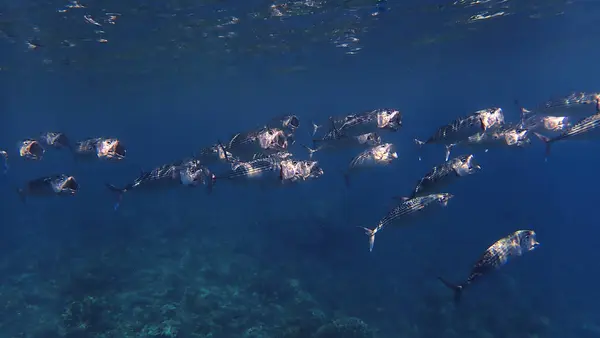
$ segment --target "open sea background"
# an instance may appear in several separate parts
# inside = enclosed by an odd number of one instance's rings
[[[537,138],[525,149],[496,149],[474,152],[484,170],[447,188],[454,196],[447,207],[423,223],[405,228],[389,228],[378,234],[372,253],[360,226],[373,227],[395,202],[394,196],[407,196],[421,176],[444,159],[444,147],[430,146],[419,151],[412,138],[424,138],[453,119],[487,107],[502,106],[508,119],[516,122],[520,115],[515,99],[526,108],[571,91],[599,91],[600,1],[552,0],[456,1],[201,1],[81,1],[86,8],[72,8],[67,1],[0,1],[0,148],[9,151],[10,171],[1,179],[0,268],[0,337],[123,337],[426,338],[575,338],[600,337],[598,228],[596,219],[600,144],[593,142],[565,142],[554,145],[548,162],[544,162],[544,146]],[[157,165],[183,158],[236,132],[254,128],[279,115],[293,113],[302,119],[292,151],[299,159],[309,156],[299,144],[311,141],[312,121],[326,125],[328,117],[387,107],[398,108],[405,121],[400,132],[382,134],[384,141],[395,143],[400,158],[390,166],[362,174],[346,189],[341,171],[355,153],[315,154],[326,173],[319,179],[283,188],[263,188],[218,182],[210,195],[200,188],[124,196],[120,210],[113,211],[114,196],[103,185],[108,182],[121,185]],[[118,136],[128,148],[128,159],[119,163],[77,163],[66,152],[49,150],[41,163],[18,158],[17,141],[53,130],[65,131],[72,140],[98,136]],[[458,283],[466,278],[474,261],[494,241],[518,229],[536,230],[541,246],[468,289],[458,307],[452,303],[452,293],[435,278],[440,275]],[[59,172],[75,175],[82,188],[76,197],[20,200],[14,189],[32,178]],[[474,21],[476,14],[498,16]],[[84,21],[89,14],[101,27]]]

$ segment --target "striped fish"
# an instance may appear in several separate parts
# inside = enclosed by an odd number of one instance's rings
[[[588,93],[584,92],[575,92],[563,97],[549,100],[532,110],[536,113],[544,115],[559,116],[568,116],[576,119],[580,119],[600,111],[600,93],[596,93],[592,92]]]
[[[385,130],[395,132],[402,127],[402,116],[399,110],[393,109],[377,109],[372,111],[364,112],[359,114],[349,115],[343,118],[332,118],[334,127],[342,133],[348,136],[357,136],[382,130]]]
[[[499,240],[488,248],[474,265],[468,278],[464,283],[457,285],[451,283],[440,277],[437,278],[446,286],[454,291],[454,299],[455,303],[459,303],[464,288],[471,284],[482,276],[505,265],[511,258],[520,256],[527,252],[531,251],[538,247],[540,243],[536,241],[536,233],[531,230],[519,230]]]
[[[484,132],[480,132],[471,136],[466,139],[455,144],[447,145],[446,147],[447,151],[446,156],[449,157],[451,149],[457,146],[473,149],[485,149],[486,151],[490,148],[495,148],[516,147],[520,148],[529,145],[531,142],[529,135],[530,131],[519,126],[508,126],[504,125]]]
[[[551,138],[545,136],[536,132],[535,135],[546,144],[546,156],[549,156],[551,144],[558,141],[565,140],[577,140],[596,139],[600,137],[600,112],[591,116],[585,118],[576,123],[559,135]]]
[[[559,133],[563,132],[571,126],[570,120],[572,120],[567,116],[556,116],[537,114],[522,108],[521,118],[521,128],[529,130],[530,132]]]
[[[19,152],[20,156],[26,159],[35,160],[40,160],[44,157],[45,150],[41,143],[35,140],[31,139],[22,140],[18,145]]]
[[[304,146],[309,152],[311,158],[314,153],[325,149],[334,150],[338,150],[356,147],[371,147],[382,144],[381,137],[377,132],[372,132],[356,136],[350,136],[342,132],[336,128],[333,122],[331,130],[320,139],[313,139],[313,148]]]
[[[442,164],[435,167],[422,178],[418,182],[411,196],[411,198],[428,194],[434,191],[439,191],[460,177],[471,175],[481,170],[481,166],[477,164],[472,154],[470,155],[464,155],[456,157],[447,161]]]
[[[229,142],[224,146],[226,151],[230,152],[242,160],[247,160],[259,152],[268,155],[287,150],[289,145],[287,136],[284,131],[278,128],[262,128],[261,130],[245,133],[239,133],[233,136]]]
[[[87,159],[95,158],[109,160],[123,160],[126,155],[126,150],[121,141],[115,138],[89,138],[84,140],[83,140],[76,143],[73,151],[76,157],[81,158],[89,158]]]
[[[58,149],[63,148],[67,148],[71,149],[71,145],[69,140],[65,134],[61,132],[48,132],[40,134],[40,142],[49,147],[57,148]]]
[[[437,129],[434,134],[425,141],[417,139],[414,140],[417,145],[422,146],[428,144],[442,144],[447,146],[452,145],[465,140],[471,136],[481,132],[485,132],[498,127],[504,124],[504,115],[502,109],[496,107],[480,110],[470,115],[456,119],[452,122]],[[447,149],[446,160],[449,158],[449,152]]]
[[[379,144],[365,150],[351,160],[344,176],[347,185],[349,185],[350,174],[365,169],[380,166],[389,165],[393,160],[398,158],[397,152],[393,151],[394,146],[390,143]]]
[[[25,200],[25,196],[49,196],[56,195],[60,196],[67,195],[74,195],[79,189],[79,185],[73,176],[62,174],[57,174],[43,177],[29,181],[24,188],[17,189],[23,203]]]
[[[375,234],[380,231],[385,227],[391,224],[398,223],[405,225],[408,223],[410,217],[415,216],[416,213],[426,210],[432,211],[435,205],[446,207],[448,203],[448,201],[454,196],[448,193],[438,193],[419,197],[411,198],[404,198],[402,203],[396,207],[383,218],[379,222],[377,226],[373,229],[362,227],[369,238],[369,248],[371,252],[374,246]]]

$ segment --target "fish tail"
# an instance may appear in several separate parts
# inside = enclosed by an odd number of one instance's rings
[[[322,127],[322,125],[318,125],[314,122],[312,122],[313,130],[312,136],[314,136],[318,130],[318,129]]]
[[[421,147],[427,143],[425,142],[415,138],[414,141],[415,142],[417,146]]]
[[[106,185],[109,190],[116,193],[117,195],[117,200],[114,205],[113,207],[115,211],[119,208],[122,200],[123,192],[124,194],[127,190],[127,188],[119,188],[111,184],[109,184],[107,183]]]
[[[445,145],[446,150],[445,155],[445,161],[447,162],[449,160],[450,154],[452,149],[456,144]]]
[[[463,288],[465,288],[461,285],[458,285],[451,283],[447,281],[443,278],[442,277],[438,277],[438,278],[443,284],[454,292],[454,303],[457,304],[460,302],[462,296]]]
[[[369,251],[372,252],[374,245],[375,235],[377,231],[376,229],[371,229],[364,227],[357,227],[364,230],[366,235],[369,237]]]
[[[320,150],[320,147],[318,147],[315,149],[309,147],[303,144],[301,144],[301,146],[308,150],[309,154],[309,158],[312,159],[313,154]]]
[[[534,133],[539,139],[545,143],[546,149],[545,148],[546,160],[550,154],[551,139],[539,133],[535,132]]]

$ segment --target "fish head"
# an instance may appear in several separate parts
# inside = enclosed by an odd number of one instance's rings
[[[436,196],[439,203],[443,206],[447,206],[450,199],[454,197],[454,195],[447,193],[441,193]]]
[[[32,159],[41,159],[45,152],[45,150],[39,142],[35,140],[26,140],[21,143],[19,149],[20,157],[24,157]]]
[[[504,135],[505,141],[508,146],[515,146],[519,147],[527,145],[531,143],[531,139],[529,137],[529,130],[525,129],[511,129],[507,130],[503,133]]]
[[[396,131],[402,127],[402,118],[401,114],[399,110],[391,109],[383,109],[377,113],[377,124],[378,128],[383,129],[388,129],[394,131]]]
[[[473,174],[481,170],[481,166],[478,164],[474,158],[474,155],[471,154],[457,159],[454,164],[453,167],[458,176],[465,176]]]
[[[313,178],[317,178],[321,177],[324,173],[324,171],[319,165],[317,161],[307,161],[307,166],[309,170],[310,177]]]
[[[531,251],[537,248],[540,244],[541,243],[537,242],[536,235],[535,231],[531,230],[519,230],[517,233],[517,237],[519,241],[519,246],[526,251]]]
[[[549,131],[553,131],[557,132],[559,131],[563,131],[570,126],[569,119],[568,117],[564,116],[560,117],[552,116],[545,116],[542,118],[542,122],[545,129]]]
[[[56,193],[64,194],[73,195],[78,191],[79,185],[73,176],[62,175],[53,182],[52,181],[53,188]]]
[[[299,128],[299,124],[300,124],[299,118],[295,115],[291,115],[283,118],[283,124],[282,122],[283,127],[291,131],[291,132],[295,132],[295,130]]]
[[[284,132],[280,130],[279,130],[273,135],[272,142],[272,147],[273,149],[282,150],[286,150],[288,147],[288,139]]]
[[[186,164],[185,168],[181,171],[180,176],[181,183],[185,185],[195,186],[200,184],[207,185],[212,185],[214,179],[214,175],[209,169],[204,166],[197,160],[192,160]]]
[[[485,131],[491,128],[497,127],[503,125],[505,120],[503,112],[501,108],[491,108],[479,112],[479,116],[482,130]]]
[[[112,160],[121,160],[125,158],[126,154],[126,150],[122,143],[117,139],[111,138],[107,138],[109,139],[104,139],[97,143],[96,148],[97,146],[97,156],[100,158]]]
[[[380,135],[374,132],[370,132],[372,133],[367,133],[359,136],[357,137],[360,144],[363,144],[369,146],[375,146],[380,145],[382,141]]]

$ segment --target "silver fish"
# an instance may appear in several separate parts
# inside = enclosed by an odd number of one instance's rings
[[[563,132],[571,126],[570,119],[568,116],[552,116],[548,115],[536,114],[523,108],[522,109],[522,114],[521,128],[529,130],[530,132],[559,133]]]
[[[600,112],[600,93],[575,92],[563,97],[549,100],[532,110],[537,113],[545,115],[560,116],[567,116],[578,119],[588,116],[595,113]]]
[[[464,288],[471,284],[480,277],[505,265],[511,258],[520,256],[527,252],[532,251],[541,244],[536,240],[536,233],[531,230],[519,230],[497,241],[489,247],[474,265],[468,278],[464,283],[457,285],[451,283],[440,277],[437,278],[446,286],[454,291],[454,299],[455,303],[459,303]]]
[[[365,150],[351,160],[344,176],[345,177],[346,185],[349,185],[349,175],[353,172],[372,167],[386,165],[390,164],[393,160],[398,158],[397,153],[393,150],[394,146],[390,143],[384,143]]]
[[[126,150],[122,143],[118,139],[112,138],[92,138],[77,142],[73,150],[76,156],[84,158],[91,158],[95,157],[100,159],[113,160],[121,160],[125,158],[126,154]]]
[[[209,192],[214,182],[215,177],[208,168],[201,164],[200,160],[194,159],[187,159],[173,163],[160,166],[150,171],[143,172],[132,182],[121,188],[115,186],[111,184],[105,184],[110,190],[119,194],[119,200],[115,206],[115,210],[119,205],[123,194],[130,191],[139,189],[150,190],[158,190],[165,189],[181,185],[185,186],[194,187],[200,185],[208,186]]]
[[[455,144],[468,138],[480,132],[485,132],[491,129],[496,128],[504,124],[504,115],[502,109],[496,107],[480,110],[470,115],[459,118],[447,125],[441,127],[430,137],[425,142],[417,139],[413,140],[420,146],[427,144],[439,144],[448,145]]]
[[[438,193],[419,197],[411,198],[404,198],[402,203],[396,207],[380,220],[378,224],[373,230],[365,227],[361,227],[369,238],[369,248],[371,252],[374,246],[375,234],[382,230],[385,227],[392,224],[397,223],[401,225],[407,225],[412,217],[424,210],[433,211],[432,207],[437,206],[447,207],[448,201],[454,196],[448,193]]]
[[[429,194],[435,191],[439,191],[457,179],[463,177],[474,174],[481,170],[481,166],[474,161],[474,156],[471,154],[456,157],[447,161],[442,164],[435,167],[422,178],[418,182],[410,198],[412,198]]]
[[[451,149],[456,146],[471,148],[482,148],[487,149],[495,147],[523,147],[531,143],[529,136],[529,130],[518,127],[507,126],[504,126],[483,132],[480,132],[471,136],[466,139],[455,144],[446,145],[446,159],[449,157]]]
[[[242,160],[246,160],[258,153],[270,154],[282,151],[286,151],[288,147],[288,138],[284,131],[278,128],[264,128],[258,131],[241,134],[241,133],[234,135],[230,141],[225,145],[225,149],[241,159]]]
[[[65,134],[61,132],[47,132],[40,135],[40,139],[41,143],[49,147],[59,148],[67,148],[71,149],[71,145],[69,140]]]
[[[386,130],[394,132],[398,130],[402,127],[402,116],[399,110],[393,109],[378,109],[358,114],[351,115],[338,119],[332,118],[334,128],[348,136],[357,136],[382,130]]]
[[[41,144],[41,143],[35,140],[31,139],[27,139],[20,142],[18,146],[20,156],[26,159],[35,160],[41,160],[45,153],[45,148]]]
[[[3,173],[5,174],[7,173],[9,168],[8,161],[8,154],[6,151],[2,150],[0,150],[0,156],[2,159],[3,169]]]
[[[225,163],[230,163],[234,162],[238,160],[231,152],[226,151],[222,145],[218,144],[212,146],[203,148],[196,154],[193,156],[206,166],[211,164],[220,162]]]
[[[371,147],[382,144],[382,140],[379,134],[374,132],[356,136],[349,136],[340,132],[336,129],[333,129],[320,139],[313,139],[313,148],[303,146],[309,151],[309,155],[312,159],[312,155],[318,151],[327,150],[338,150],[357,147]]]
[[[29,181],[24,187],[17,190],[23,202],[25,202],[25,196],[31,196],[74,195],[79,189],[79,185],[73,176],[69,176],[64,174],[57,174],[59,175],[54,175],[43,177]]]
[[[304,181],[310,179],[319,178],[324,174],[324,170],[320,167],[317,161],[295,160],[289,159],[285,159],[280,164],[280,180],[283,182],[291,182]]]
[[[536,136],[546,144],[546,156],[548,156],[550,152],[550,146],[555,142],[565,140],[599,139],[600,135],[600,113],[598,113],[583,119],[573,125],[559,135],[551,138],[545,136],[539,133],[535,133]]]

